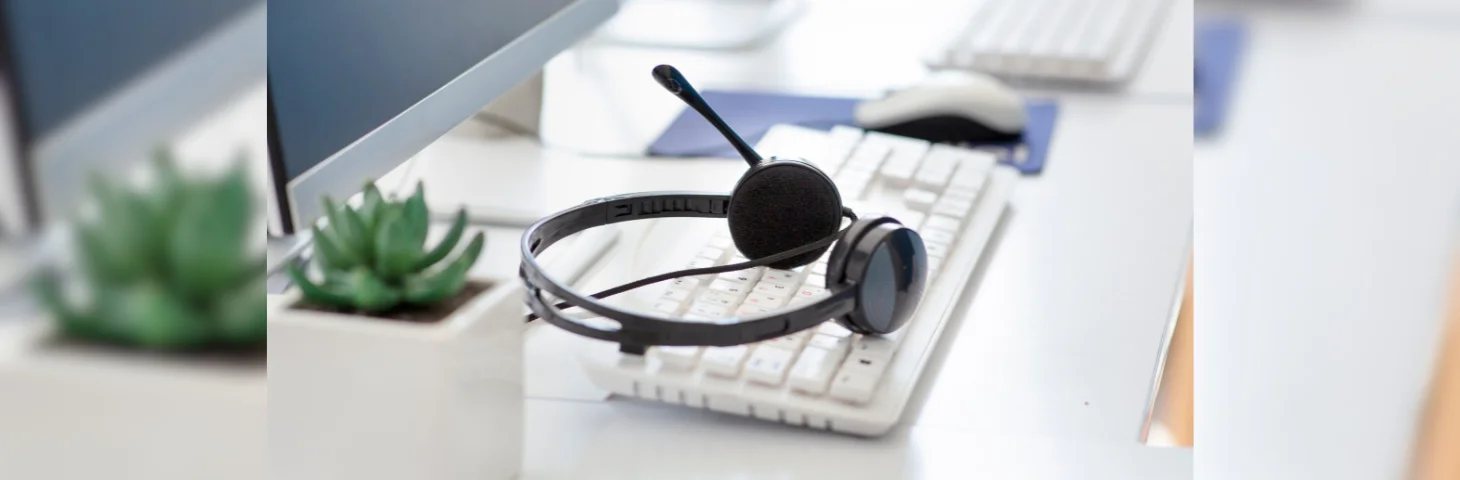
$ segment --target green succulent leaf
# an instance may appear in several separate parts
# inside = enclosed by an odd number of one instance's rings
[[[413,270],[418,271],[424,270],[435,264],[447,256],[455,247],[464,232],[467,221],[467,217],[465,209],[459,210],[455,221],[450,229],[440,242],[429,252],[418,260]]]
[[[416,263],[423,254],[421,247],[425,234],[425,230],[415,229],[410,225],[410,221],[401,210],[394,210],[382,219],[380,227],[376,233],[375,245],[376,249],[375,270],[380,277],[388,282],[394,283],[407,274],[413,272]]]
[[[266,285],[267,277],[260,272],[256,278],[221,298],[213,312],[216,317],[217,333],[221,341],[236,345],[246,345],[259,344],[267,339],[267,294]]]
[[[64,330],[71,330],[76,327],[81,327],[85,330],[94,325],[94,320],[91,315],[73,306],[63,293],[59,279],[53,274],[43,274],[35,277],[32,282],[32,288],[42,306],[62,325]]]
[[[189,201],[179,214],[168,245],[166,254],[168,270],[177,287],[190,299],[203,299],[215,296],[230,289],[239,271],[249,267],[243,263],[247,230],[251,221],[247,186],[231,179],[220,184],[218,188]]]
[[[309,300],[319,304],[335,306],[354,306],[354,301],[349,292],[343,290],[342,285],[332,284],[327,286],[317,284],[310,280],[296,263],[287,266],[287,272],[294,285],[300,289],[302,295]]]
[[[119,331],[113,334],[125,332],[126,340],[135,345],[149,349],[168,350],[182,349],[202,344],[211,333],[209,325],[197,318],[184,299],[160,285],[150,282],[145,282],[126,287],[112,294],[99,297],[108,303],[99,309],[109,312],[110,321]]]
[[[401,296],[400,292],[392,288],[366,268],[356,268],[345,280],[344,287],[350,292],[353,304],[356,309],[363,312],[372,313],[387,310],[400,304]]]
[[[465,285],[467,273],[475,262],[484,246],[484,234],[478,231],[461,255],[434,275],[413,277],[407,281],[405,289],[405,301],[418,305],[427,305],[446,300],[458,294]]]
[[[358,215],[348,208],[337,208],[332,199],[326,197],[323,201],[329,221],[329,230],[335,233],[336,238],[343,249],[349,252],[363,264],[368,264],[372,260],[368,231]]]
[[[425,200],[424,185],[418,182],[415,192],[405,203],[403,207],[403,215],[409,229],[420,233],[419,240],[415,246],[417,250],[423,249],[426,233],[429,229],[430,215]]]
[[[367,230],[374,231],[379,219],[379,209],[385,202],[381,193],[372,180],[366,183],[364,191],[363,200],[360,210],[361,219]]]
[[[88,245],[90,255],[94,255],[110,272],[109,276],[115,279],[141,279],[154,272],[152,266],[161,253],[160,237],[165,231],[162,225],[158,225],[147,202],[142,198],[117,189],[100,177],[94,175],[92,182],[98,209],[98,217]]]
[[[313,226],[313,241],[315,256],[326,269],[339,270],[349,270],[361,264],[359,258],[351,251],[345,248],[335,236],[323,230],[317,226]]]

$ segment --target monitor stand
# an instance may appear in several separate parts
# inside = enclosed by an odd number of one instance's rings
[[[611,42],[661,47],[725,50],[748,48],[765,42],[783,30],[804,8],[804,0],[630,0],[623,5],[619,14],[609,21],[600,31],[600,38]]]

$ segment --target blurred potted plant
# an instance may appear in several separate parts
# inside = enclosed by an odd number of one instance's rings
[[[262,252],[251,252],[249,238],[255,218],[242,157],[230,172],[216,179],[185,179],[166,150],[155,156],[153,187],[129,190],[96,176],[91,181],[96,213],[90,221],[72,225],[77,270],[73,276],[51,271],[34,278],[35,296],[52,321],[38,323],[8,358],[0,358],[0,411],[11,412],[0,434],[0,463],[25,473],[15,478],[154,477],[178,468],[208,478],[252,478],[263,473],[263,428],[266,412],[266,304]]]
[[[358,207],[338,206],[329,198],[324,199],[328,227],[313,227],[312,273],[296,263],[287,267],[294,288],[272,301],[269,330],[271,459],[277,474],[289,478],[505,478],[516,474],[520,465],[523,400],[522,362],[523,320],[522,291],[516,278],[485,278],[470,272],[484,246],[485,237],[480,231],[461,247],[468,220],[463,209],[437,241],[429,243],[430,219],[422,184],[406,200],[387,199],[369,182]]]

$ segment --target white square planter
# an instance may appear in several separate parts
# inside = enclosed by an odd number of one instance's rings
[[[299,301],[298,290],[270,299],[269,338],[270,383],[269,428],[270,460],[275,480],[334,479],[494,479],[515,477],[521,466],[523,423],[523,373],[524,293],[519,279],[472,278],[493,285],[438,323],[417,323],[289,308]]]
[[[0,346],[0,478],[29,479],[158,478],[194,478],[250,480],[266,477],[267,378],[263,359],[243,362],[152,354],[81,345],[58,345],[50,322],[37,322],[6,332],[5,344]]]

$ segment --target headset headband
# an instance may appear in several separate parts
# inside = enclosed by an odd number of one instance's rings
[[[855,308],[856,288],[842,288],[821,299],[793,309],[750,320],[726,319],[724,323],[695,323],[623,310],[577,293],[548,277],[537,263],[536,256],[558,241],[586,229],[628,221],[675,217],[724,218],[730,201],[729,195],[686,192],[646,192],[595,199],[544,218],[527,229],[521,243],[522,262],[519,274],[523,279],[527,290],[527,304],[536,315],[554,325],[579,335],[621,343],[624,349],[638,349],[651,345],[688,345],[731,346],[771,339],[817,326],[827,320],[846,315]],[[619,323],[619,330],[605,330],[591,327],[566,316],[543,295],[543,291],[567,303]],[[854,217],[849,209],[843,208],[843,216]]]

